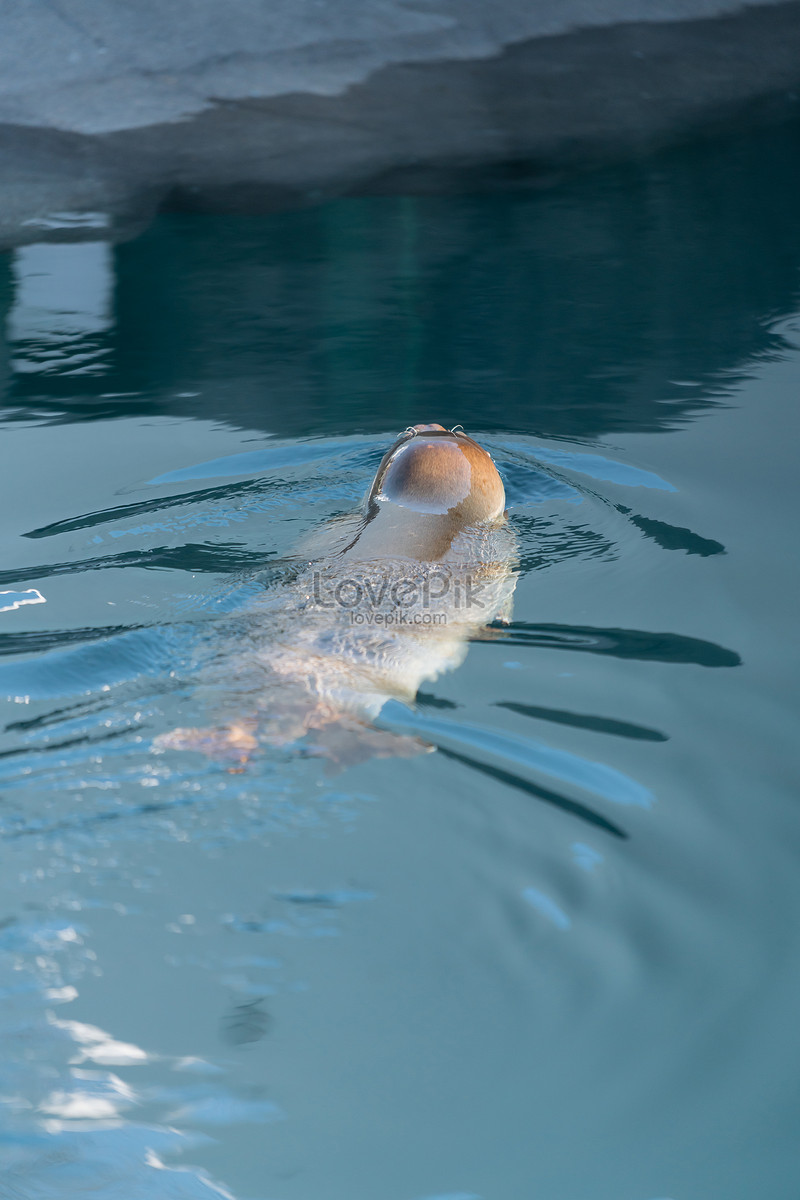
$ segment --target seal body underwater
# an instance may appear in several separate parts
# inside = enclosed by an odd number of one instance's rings
[[[389,698],[413,702],[420,684],[456,667],[466,654],[467,642],[494,620],[508,620],[515,583],[513,538],[506,524],[504,487],[490,454],[465,433],[435,424],[409,427],[384,455],[362,506],[355,512],[333,520],[300,548],[292,578],[270,587],[248,607],[235,638],[228,639],[201,670],[196,683],[207,694],[217,722],[212,729],[179,728],[155,738],[154,749],[195,749],[242,765],[261,746],[284,746],[303,741],[303,750],[344,766],[371,757],[415,754],[432,748],[419,739],[377,729],[373,723]]]

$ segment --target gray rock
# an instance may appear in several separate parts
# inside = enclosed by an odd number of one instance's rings
[[[491,167],[545,176],[565,165],[649,146],[703,124],[794,111],[800,89],[800,2],[713,0],[562,0],[558,6],[537,0],[285,0],[179,0],[121,5],[102,0],[20,0],[6,7],[0,50],[0,241],[8,245],[47,236],[82,236],[105,225],[115,237],[128,236],[164,201],[195,207],[258,210],[352,192],[461,186],[465,175]]]

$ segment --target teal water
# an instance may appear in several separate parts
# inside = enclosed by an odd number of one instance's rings
[[[42,243],[0,256],[3,495],[0,567],[0,1196],[18,1198],[335,1200],[796,1200],[798,1186],[800,816],[797,805],[797,406],[800,387],[800,157],[795,127],[695,144],[534,191],[349,200],[261,219],[165,214],[135,241]],[[425,685],[415,705],[389,702],[382,726],[424,737],[437,751],[412,758],[372,759],[333,775],[298,746],[257,754],[239,771],[190,751],[152,752],[153,739],[177,725],[202,724],[206,699],[193,688],[195,657],[220,645],[255,594],[282,587],[280,564],[304,536],[359,503],[386,446],[412,421],[458,422],[491,450],[505,481],[519,570],[511,625],[472,645],[462,666]]]

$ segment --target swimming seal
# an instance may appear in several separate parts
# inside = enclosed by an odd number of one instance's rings
[[[212,729],[180,728],[156,738],[154,749],[195,749],[242,765],[261,746],[285,746],[306,738],[305,749],[345,766],[372,756],[405,755],[432,749],[419,739],[378,730],[373,723],[390,697],[413,704],[419,685],[460,664],[469,641],[492,621],[508,619],[515,584],[513,539],[505,520],[503,483],[489,454],[458,427],[449,431],[439,424],[419,424],[406,429],[384,455],[360,509],[332,521],[302,547],[291,579],[270,587],[237,618],[238,637],[223,640],[212,664],[204,666],[197,682],[212,699],[222,721]]]

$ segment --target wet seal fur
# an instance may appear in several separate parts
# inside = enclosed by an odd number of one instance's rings
[[[509,619],[514,586],[514,540],[506,524],[504,487],[489,453],[457,427],[450,431],[437,423],[409,427],[384,455],[361,509],[331,522],[302,546],[298,569],[289,581],[272,587],[248,607],[238,640],[230,639],[199,673],[198,684],[209,693],[222,721],[211,729],[179,728],[155,738],[154,750],[193,749],[241,766],[262,746],[286,746],[307,738],[303,750],[344,766],[372,757],[416,754],[433,748],[418,738],[392,734],[373,725],[388,698],[413,702],[420,684],[456,667],[464,658],[468,640],[479,635],[489,622]]]

